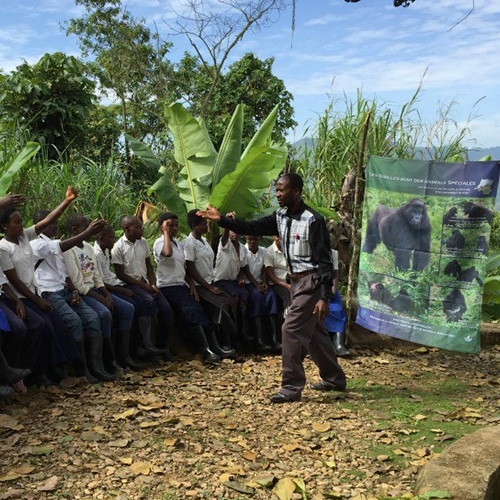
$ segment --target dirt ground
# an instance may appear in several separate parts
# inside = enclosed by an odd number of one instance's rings
[[[194,360],[155,366],[141,373],[128,372],[119,380],[91,386],[78,379],[69,379],[61,386],[35,390],[0,404],[0,499],[150,499],[155,500],[192,499],[352,499],[411,498],[418,470],[449,442],[484,425],[500,422],[500,336],[496,327],[485,333],[486,343],[479,355],[464,355],[383,339],[363,339],[363,333],[352,337],[353,358],[341,360],[348,377],[349,390],[344,393],[318,393],[306,388],[301,403],[270,405],[267,398],[280,387],[280,356],[253,356],[234,362],[227,360],[213,370]],[[305,365],[309,383],[317,379],[316,367],[306,358]]]

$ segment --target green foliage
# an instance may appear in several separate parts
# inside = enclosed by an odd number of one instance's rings
[[[148,164],[157,166],[162,177],[151,187],[150,192],[155,192],[161,203],[177,214],[181,226],[186,231],[185,220],[187,211],[194,208],[203,208],[210,204],[217,207],[224,213],[235,210],[240,218],[247,218],[254,214],[260,202],[260,198],[269,186],[271,182],[282,171],[286,157],[286,149],[282,146],[277,146],[270,143],[270,138],[277,113],[277,108],[268,116],[247,147],[242,153],[241,134],[243,119],[242,105],[236,108],[219,151],[215,150],[202,119],[195,119],[179,104],[172,104],[165,111],[174,142],[174,158],[181,168],[179,172],[161,165],[147,146],[136,141],[130,142],[135,154]]]
[[[11,184],[14,177],[27,162],[38,152],[40,148],[39,144],[31,142],[28,142],[19,155],[14,159],[10,165],[7,165],[0,170],[0,196],[3,196],[8,193]]]
[[[70,210],[83,213],[91,218],[104,218],[117,229],[122,215],[134,213],[138,194],[134,192],[127,186],[123,172],[119,164],[114,163],[112,157],[106,164],[99,164],[89,160],[83,160],[78,164],[49,161],[45,158],[41,158],[37,161],[33,161],[29,169],[13,183],[13,189],[26,195],[27,201],[23,209],[28,221],[38,210],[54,208],[62,201],[67,185],[75,185],[79,191],[79,195]]]
[[[56,158],[60,152],[68,156],[72,150],[80,150],[85,143],[89,113],[94,105],[94,93],[95,83],[87,77],[87,66],[76,58],[58,52],[53,54],[45,54],[37,63],[32,66],[25,62],[9,75],[0,80],[0,114],[3,120],[26,128],[32,140],[45,144],[49,148],[48,153],[51,158]]]
[[[172,44],[161,39],[158,33],[149,28],[144,18],[137,18],[118,0],[75,0],[76,4],[84,9],[83,14],[70,20],[66,27],[66,34],[77,35],[84,58],[94,57],[88,66],[99,82],[99,89],[107,98],[116,98],[119,105],[111,107],[123,134],[146,142],[157,155],[165,154],[171,147],[163,116],[163,108],[167,103],[183,100],[192,115],[204,118],[215,146],[219,148],[236,104],[244,105],[243,141],[247,142],[275,106],[280,105],[272,138],[281,142],[288,128],[297,125],[293,119],[292,96],[286,89],[284,83],[272,73],[273,59],[260,60],[252,54],[246,54],[225,71],[225,62],[229,53],[250,27],[269,24],[269,18],[263,15],[283,9],[286,3],[280,0],[270,0],[242,5],[230,1],[230,9],[224,4],[222,11],[205,18],[203,9],[195,2],[189,5],[191,13],[177,23],[194,21],[195,26],[191,31],[187,28],[179,30],[192,44],[197,55],[186,54],[179,64],[174,65],[168,59]],[[137,181],[150,174],[141,170],[132,160],[125,140],[125,155],[128,162],[129,178]],[[203,48],[211,55],[206,60],[193,39],[200,37]],[[104,135],[104,144],[116,144],[116,135],[110,130],[111,135]],[[207,36],[202,35],[207,31],[212,33]],[[93,160],[99,158],[92,153]]]
[[[84,147],[82,149],[82,155],[95,161],[101,163],[106,163],[111,155],[118,155],[121,149],[121,145],[119,140],[121,135],[121,127],[118,119],[119,115],[119,107],[111,105],[107,106],[99,105],[90,110],[88,123],[87,136]]]
[[[484,281],[483,296],[483,306],[482,311],[483,321],[488,321],[488,322],[500,320],[500,254],[497,253],[489,256],[486,264],[487,276]]]
[[[143,18],[134,18],[128,9],[122,6],[120,0],[103,1],[99,0],[75,0],[75,3],[85,9],[85,14],[80,17],[71,19],[67,27],[67,34],[74,34],[78,36],[81,49],[85,57],[92,55],[96,58],[89,64],[93,73],[98,78],[103,93],[109,97],[117,96],[119,101],[119,123],[124,134],[129,134],[141,140],[147,137],[152,150],[163,150],[169,146],[169,142],[162,117],[163,104],[175,99],[172,65],[167,58],[172,44],[161,40],[158,34],[150,29]]]
[[[205,118],[210,135],[215,146],[219,147],[229,125],[233,112],[237,105],[243,105],[244,111],[242,134],[243,142],[247,143],[255,133],[259,126],[277,105],[279,110],[275,123],[272,138],[279,143],[283,141],[287,130],[297,125],[293,118],[292,95],[286,88],[283,81],[272,74],[273,58],[261,60],[251,53],[247,53],[240,59],[230,65],[226,73],[219,75],[216,82],[213,76],[215,69],[205,65],[196,57],[186,54],[180,63],[177,71],[178,79],[181,83],[180,89],[184,98],[189,104],[189,113]]]

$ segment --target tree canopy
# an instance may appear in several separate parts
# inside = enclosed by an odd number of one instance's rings
[[[85,7],[85,14],[78,18],[72,18],[67,27],[67,34],[74,34],[78,36],[81,50],[84,57],[94,56],[89,65],[100,84],[100,90],[107,97],[117,97],[120,104],[120,117],[123,134],[130,134],[142,139],[147,136],[154,147],[164,143],[164,125],[161,119],[164,103],[176,99],[173,82],[173,67],[167,57],[172,44],[163,40],[147,26],[145,19],[136,19],[129,10],[123,7],[120,0],[75,0],[76,4]]]
[[[210,72],[197,57],[186,54],[178,68],[183,98],[186,102],[191,113],[204,118],[215,146],[219,146],[235,108],[240,104],[245,106],[245,112],[243,131],[244,142],[253,136],[259,126],[274,108],[279,103],[279,110],[273,137],[276,140],[283,140],[288,129],[297,124],[293,119],[292,94],[287,90],[283,81],[272,73],[273,58],[261,60],[252,53],[248,53],[228,67],[227,72],[221,74],[214,85]],[[209,94],[211,99],[205,99]]]
[[[278,13],[290,4],[290,0],[217,0],[209,12],[205,11],[202,3],[192,0],[184,0],[183,4],[190,14],[179,15],[174,31],[187,37],[195,54],[186,53],[180,62],[174,63],[168,59],[172,43],[161,39],[158,32],[150,30],[145,19],[137,18],[118,0],[74,0],[86,9],[83,15],[70,21],[67,26],[67,34],[78,35],[83,57],[94,57],[89,65],[99,82],[99,89],[109,97],[115,96],[119,101],[118,115],[124,135],[147,141],[154,151],[158,153],[171,147],[163,114],[165,106],[177,101],[183,102],[194,115],[205,118],[215,144],[219,143],[237,105],[242,103],[246,106],[244,137],[248,140],[261,122],[278,103],[280,108],[275,134],[276,138],[284,138],[286,129],[296,125],[293,119],[292,96],[286,89],[283,81],[272,74],[273,58],[262,61],[250,53],[226,69],[224,65],[230,52],[250,29],[260,29],[271,22],[269,17],[273,12]]]
[[[29,132],[31,139],[49,146],[47,150],[50,157],[56,157],[60,154],[66,155],[70,153],[72,148],[81,148],[86,142],[87,123],[90,111],[95,107],[95,83],[89,76],[88,67],[77,58],[59,52],[52,54],[45,54],[37,63],[32,66],[25,62],[19,66],[8,76],[2,75],[0,82],[0,112],[3,121],[9,121],[26,128]]]

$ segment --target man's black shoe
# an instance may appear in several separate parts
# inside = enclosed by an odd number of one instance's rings
[[[313,390],[325,392],[334,391],[338,391],[342,392],[346,390],[346,385],[341,386],[328,384],[323,381],[318,382],[310,384],[309,387]]]
[[[288,403],[297,402],[291,398],[283,393],[280,392],[270,397],[269,399],[271,403],[279,403],[277,404],[284,403]]]

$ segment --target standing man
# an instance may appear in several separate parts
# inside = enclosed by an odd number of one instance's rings
[[[201,211],[197,214],[217,222],[221,227],[228,228],[240,234],[257,235],[279,235],[286,260],[291,284],[291,303],[282,328],[282,384],[279,392],[269,398],[272,403],[285,403],[299,401],[306,382],[303,360],[308,353],[318,367],[321,381],[310,385],[310,389],[322,391],[346,390],[346,377],[337,360],[334,349],[324,324],[324,320],[329,312],[329,303],[332,293],[332,279],[333,271],[330,255],[330,247],[329,234],[323,218],[305,204],[302,198],[303,180],[298,174],[286,173],[279,178],[276,185],[276,196],[280,208],[271,215],[254,221],[243,221],[222,216],[215,208],[210,207],[205,211]]]

